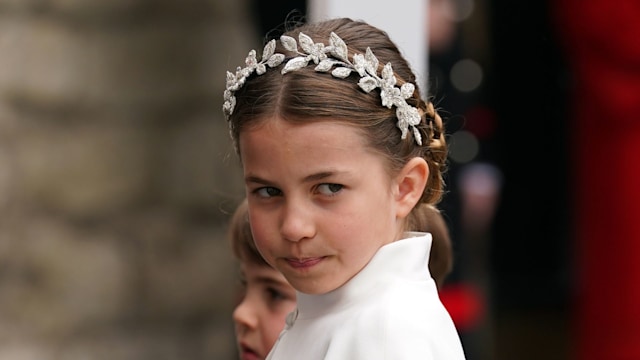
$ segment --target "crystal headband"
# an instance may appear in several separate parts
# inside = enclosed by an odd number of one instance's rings
[[[298,50],[298,44],[294,38],[286,35],[281,36],[280,40],[285,49],[299,55],[287,61],[280,73],[284,74],[306,67],[311,61],[316,64],[315,71],[320,72],[330,72],[333,77],[345,79],[354,71],[358,73],[360,77],[358,85],[366,94],[379,87],[382,104],[388,108],[396,107],[397,126],[401,131],[401,139],[405,139],[410,127],[418,145],[422,145],[422,138],[416,126],[421,123],[421,116],[418,109],[408,104],[405,100],[413,96],[415,86],[411,83],[405,83],[400,88],[396,87],[397,80],[390,63],[385,64],[379,76],[377,72],[379,61],[368,47],[365,54],[354,54],[352,63],[348,58],[348,51],[345,42],[333,31],[330,35],[330,44],[316,43],[307,35],[299,32],[299,41],[302,52]],[[245,61],[246,67],[238,67],[235,74],[227,71],[226,86],[224,97],[223,111],[228,121],[234,110],[236,103],[234,93],[244,85],[248,77],[254,73],[261,75],[266,72],[267,66],[273,68],[278,66],[284,62],[285,54],[275,53],[276,39],[267,43],[264,48],[261,61],[257,61],[255,49],[250,51]]]

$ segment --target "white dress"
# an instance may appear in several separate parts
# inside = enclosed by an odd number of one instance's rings
[[[317,359],[344,360],[417,360],[463,360],[465,357],[459,336],[450,316],[440,301],[436,286],[428,271],[428,261],[431,243],[431,233],[405,233],[407,238],[383,246],[362,271],[341,287],[331,292],[320,295],[297,294],[297,309],[288,316],[285,328],[266,360]]]

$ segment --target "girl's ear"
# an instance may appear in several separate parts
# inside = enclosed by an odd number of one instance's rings
[[[397,193],[395,194],[396,208],[396,218],[405,218],[419,201],[424,191],[429,175],[429,168],[427,162],[422,158],[418,157],[414,157],[402,168],[396,179]]]

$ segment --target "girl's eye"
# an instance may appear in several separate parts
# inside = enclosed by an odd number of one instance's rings
[[[326,195],[330,196],[334,195],[342,190],[344,186],[340,184],[328,183],[326,184],[322,184],[318,186],[318,191],[323,194]]]
[[[246,289],[248,284],[248,282],[246,277],[243,271],[242,273],[240,273],[238,277],[238,281],[240,285],[243,289]]]
[[[270,301],[274,302],[279,301],[287,300],[287,298],[286,294],[285,294],[278,290],[279,289],[269,287],[266,290]]]
[[[279,189],[272,187],[263,187],[258,189],[257,190],[256,188],[255,193],[261,197],[266,198],[268,198],[281,195],[281,191]]]

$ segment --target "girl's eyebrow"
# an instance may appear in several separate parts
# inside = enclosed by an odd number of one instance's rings
[[[303,180],[305,182],[312,182],[324,179],[332,176],[336,174],[336,171],[325,171],[306,176]]]
[[[269,185],[272,184],[268,181],[256,176],[250,175],[245,177],[245,183],[255,183],[265,185]]]
[[[312,174],[309,175],[303,178],[303,182],[312,182],[322,180],[340,173],[344,173],[344,171],[337,171],[324,171]],[[265,185],[269,185],[273,184],[269,181],[253,175],[248,175],[250,176],[245,177],[245,183],[255,183]]]

